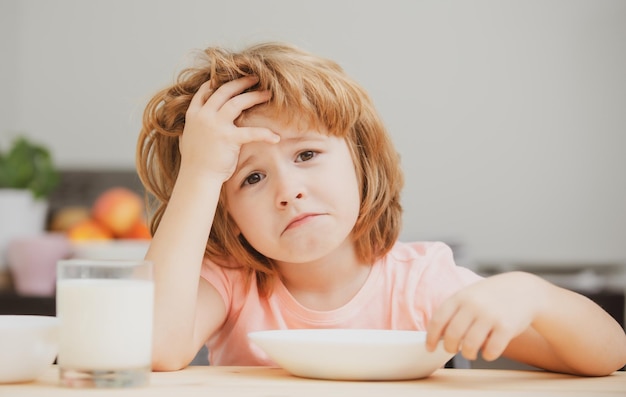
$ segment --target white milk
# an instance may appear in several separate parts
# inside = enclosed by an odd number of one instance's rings
[[[58,362],[63,369],[88,370],[113,370],[149,367],[151,360],[153,304],[154,287],[152,282],[143,280],[101,279],[68,279],[59,281],[57,287],[57,316],[61,321],[60,344]]]

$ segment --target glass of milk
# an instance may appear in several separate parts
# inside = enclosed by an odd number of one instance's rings
[[[70,387],[131,387],[145,385],[149,382],[151,369],[152,330],[154,291],[151,262],[140,260],[99,260],[71,259],[57,261],[56,311],[60,322],[60,343],[57,361],[60,371],[61,384]]]

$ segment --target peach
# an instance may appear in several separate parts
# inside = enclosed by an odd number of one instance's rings
[[[50,231],[56,231],[65,232],[71,228],[71,227],[80,222],[90,218],[90,208],[83,206],[67,206],[56,211],[52,216],[49,227]]]
[[[75,224],[67,230],[67,235],[70,240],[75,241],[104,240],[109,240],[113,238],[113,235],[111,231],[93,219],[86,219]]]
[[[92,207],[92,218],[104,226],[110,229],[115,237],[120,237],[128,233],[139,220],[142,219],[143,202],[139,195],[133,191],[129,189],[121,187],[115,187],[107,190],[100,194],[95,201]]]
[[[147,240],[151,238],[151,234],[148,226],[145,221],[141,219],[133,225],[133,227],[125,234],[120,237],[128,239],[140,239]]]

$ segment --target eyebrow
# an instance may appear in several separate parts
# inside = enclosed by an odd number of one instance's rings
[[[249,155],[244,161],[237,165],[237,166],[233,174],[233,176],[236,176],[241,170],[242,169],[246,167],[248,163],[253,162],[258,157],[254,154]]]

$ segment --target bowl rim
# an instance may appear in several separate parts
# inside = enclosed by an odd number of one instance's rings
[[[296,329],[278,329],[253,331],[248,333],[248,337],[253,340],[278,340],[282,342],[294,341],[292,342],[323,343],[362,344],[363,342],[374,341],[378,344],[390,344],[425,343],[426,337],[426,331],[418,330],[371,329],[353,328],[300,328]]]
[[[8,329],[25,328],[55,327],[59,325],[60,321],[57,316],[45,315],[19,314],[0,314],[0,329]]]
[[[250,340],[257,345],[279,366],[294,375],[311,378],[342,380],[399,380],[416,379],[428,376],[452,358],[454,354],[446,352],[441,340],[434,352],[427,351],[425,345],[426,331],[414,330],[330,328],[306,329],[286,329],[255,331],[248,333]],[[339,352],[348,356],[339,356],[332,365],[328,365],[329,354],[335,356]],[[363,354],[378,358],[374,361],[358,361]],[[302,360],[301,354],[306,355],[306,359]],[[301,358],[295,359],[294,354]]]

